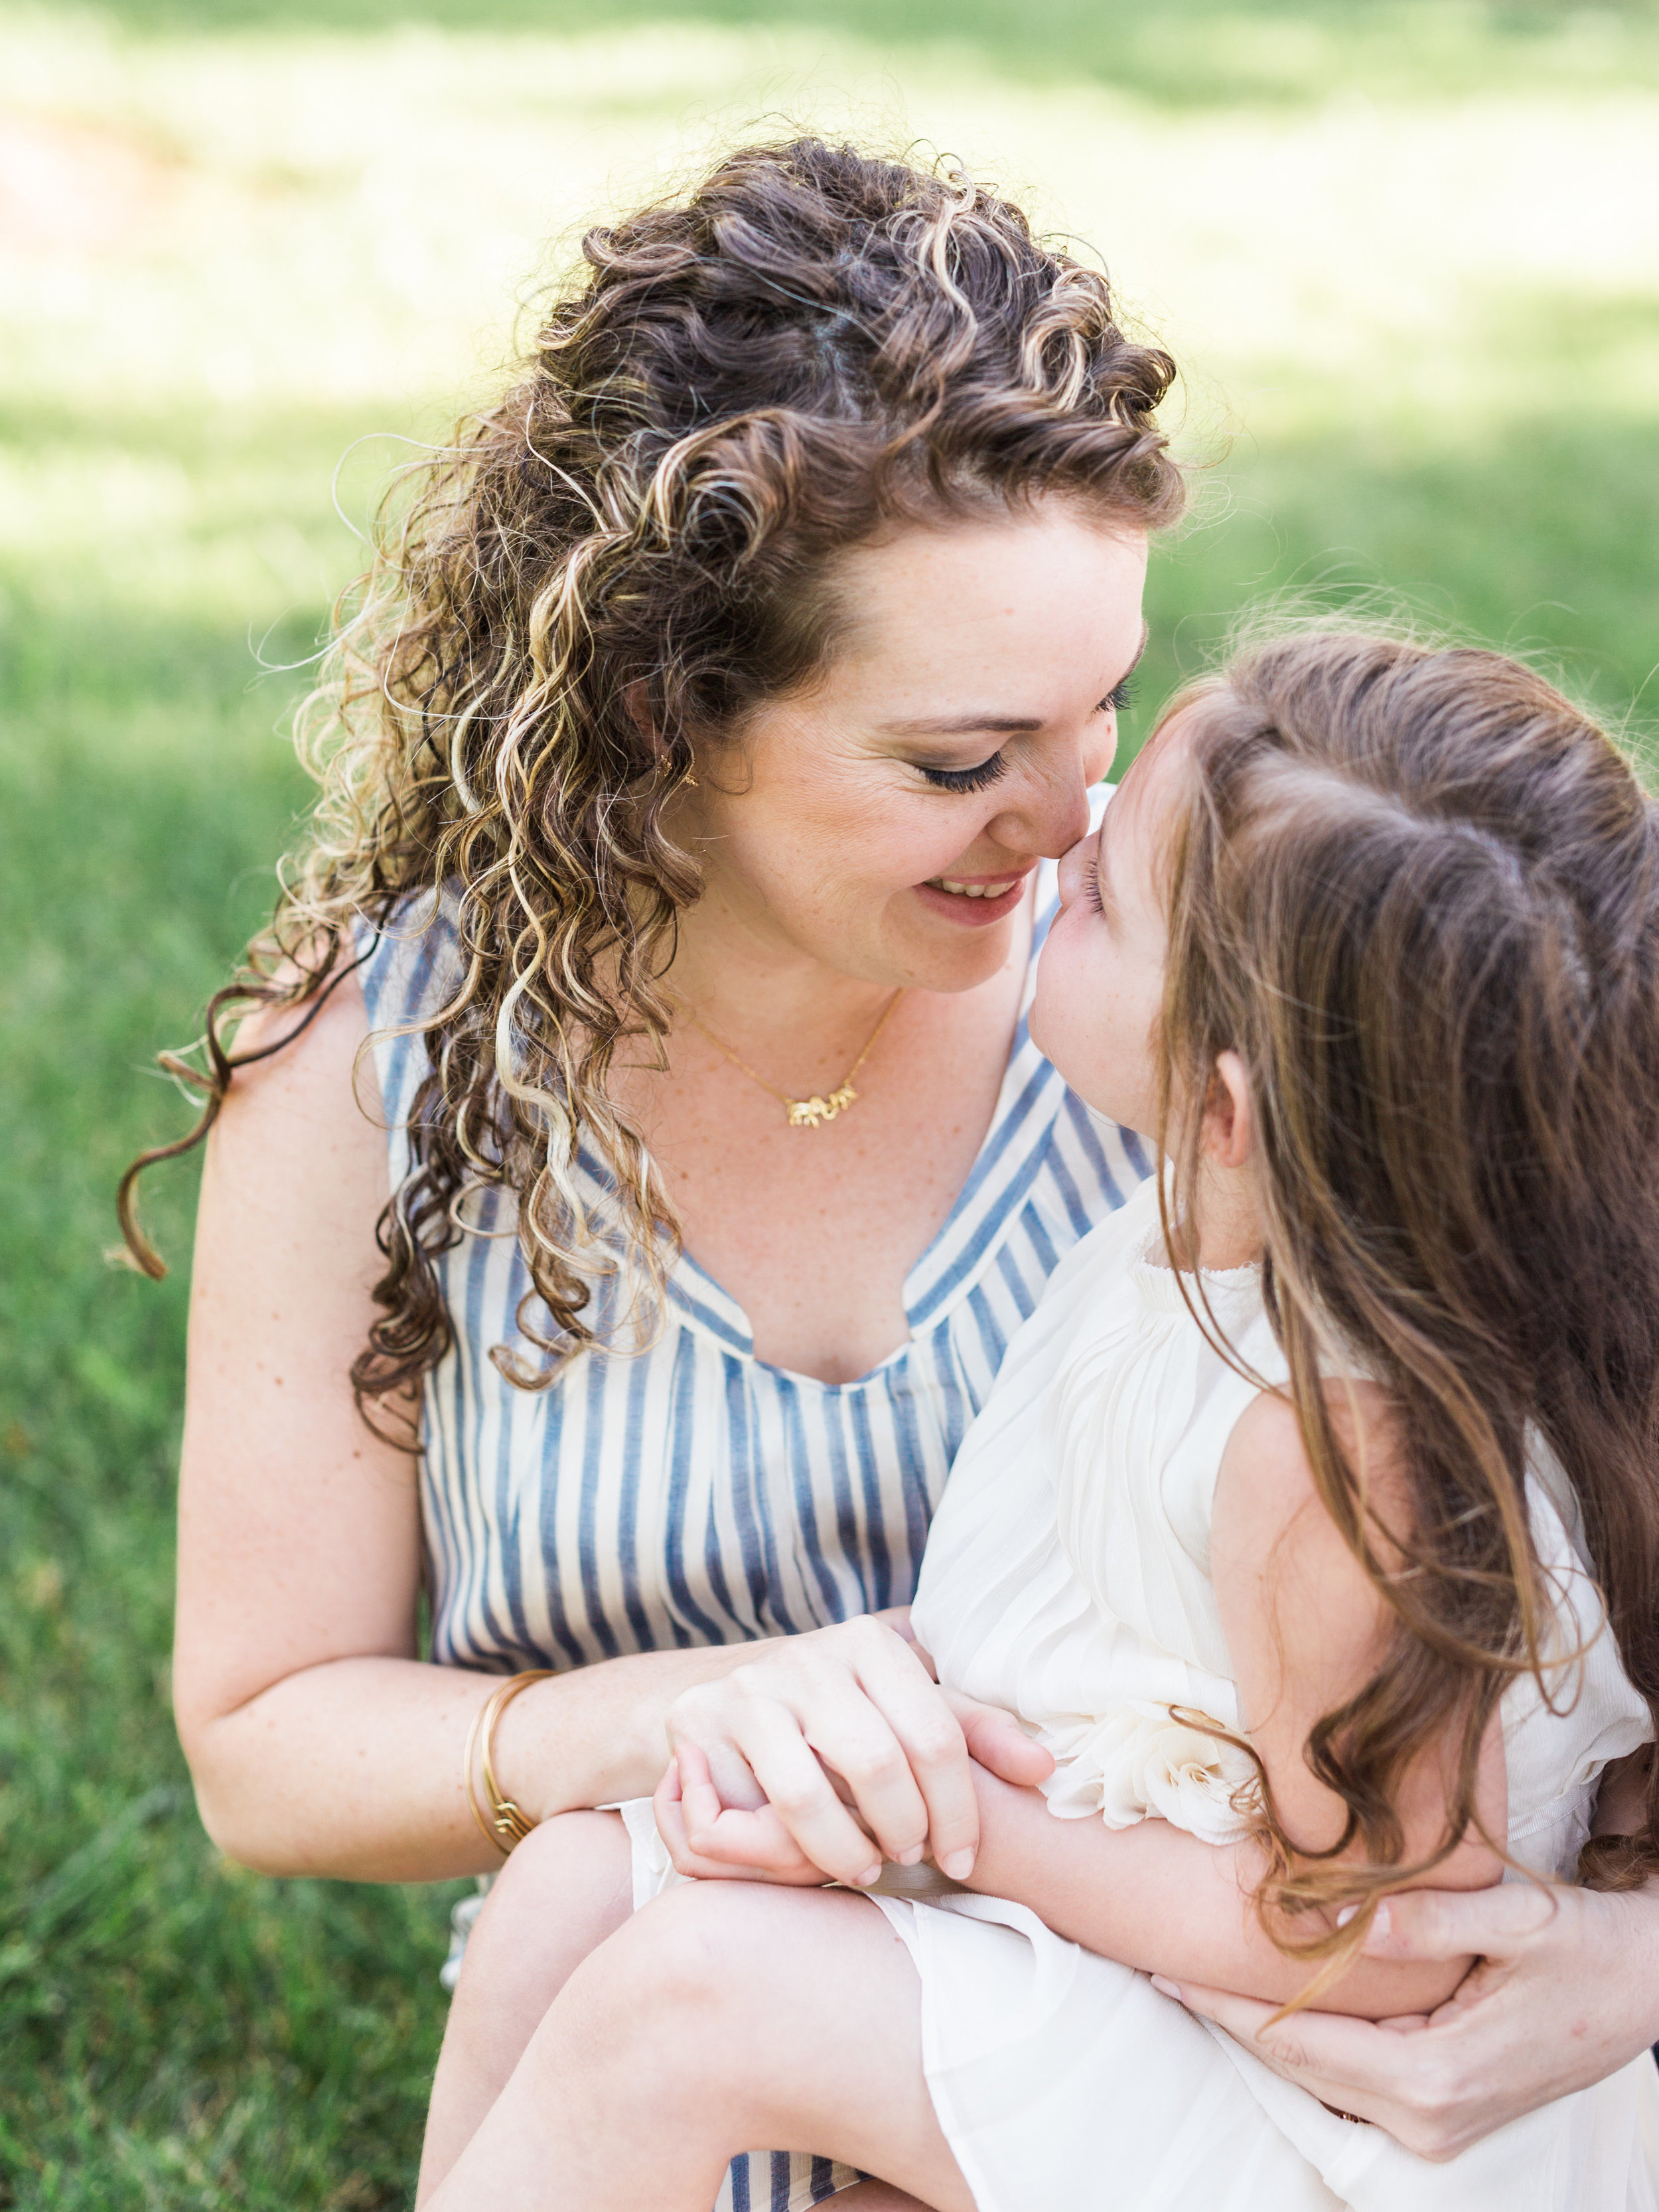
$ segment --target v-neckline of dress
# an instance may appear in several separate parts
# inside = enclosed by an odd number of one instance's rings
[[[857,1377],[836,1382],[757,1358],[751,1323],[743,1305],[690,1251],[681,1249],[667,1279],[668,1303],[681,1322],[714,1335],[732,1353],[786,1378],[799,1389],[830,1395],[867,1388],[909,1356],[919,1340],[937,1327],[995,1257],[997,1231],[1029,1186],[1067,1094],[1066,1084],[1030,1038],[1029,1020],[1037,958],[1057,906],[1054,862],[1044,862],[1037,876],[1037,900],[1018,1015],[994,1108],[974,1163],[941,1225],[907,1272],[901,1295],[908,1334],[882,1360]],[[605,1178],[597,1161],[581,1148],[578,1164],[599,1188]]]

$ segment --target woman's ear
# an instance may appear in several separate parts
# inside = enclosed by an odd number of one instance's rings
[[[1205,1155],[1223,1169],[1233,1170],[1243,1165],[1250,1156],[1255,1143],[1254,1118],[1247,1074],[1243,1060],[1231,1048],[1218,1054],[1205,1116],[1203,1146]]]
[[[622,695],[623,707],[641,737],[655,750],[658,740],[650,711],[648,685],[643,678],[631,681],[624,686]]]
[[[650,748],[660,768],[666,750],[659,736],[651,714],[648,684],[643,678],[633,680],[624,687],[622,695],[624,708],[641,736]],[[696,788],[697,779],[693,773],[682,779],[684,784]]]

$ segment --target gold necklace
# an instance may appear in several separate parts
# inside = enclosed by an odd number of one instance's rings
[[[686,1014],[694,1026],[746,1076],[785,1105],[789,1127],[817,1128],[849,1109],[860,1096],[853,1087],[853,1079],[868,1058],[904,993],[903,986],[891,998],[863,1048],[840,1085],[826,1097],[815,1094],[805,1099],[793,1099],[766,1080],[689,1008]]]

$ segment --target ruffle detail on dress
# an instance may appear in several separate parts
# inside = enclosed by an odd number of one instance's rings
[[[1259,1774],[1255,1762],[1210,1716],[1136,1700],[1118,1707],[1103,1723],[1081,1719],[1070,1726],[1048,1723],[1038,1730],[1039,1739],[1056,1760],[1055,1771],[1042,1786],[1051,1812],[1060,1819],[1099,1815],[1113,1830],[1131,1827],[1147,1817],[1159,1817],[1212,1845],[1231,1845],[1249,1832],[1259,1810]]]

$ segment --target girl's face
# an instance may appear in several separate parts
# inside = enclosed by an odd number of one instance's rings
[[[1176,810],[1192,769],[1179,717],[1161,729],[1133,764],[1104,813],[1100,829],[1069,850],[1058,872],[1061,906],[1041,953],[1030,1024],[1032,1037],[1068,1083],[1089,1104],[1123,1125],[1155,1139],[1157,1115],[1156,1029],[1162,1006],[1168,945],[1164,864]]]
[[[986,980],[1005,963],[1030,876],[1042,857],[1062,854],[1087,827],[1087,788],[1109,770],[1116,744],[1115,699],[1141,651],[1146,538],[1128,529],[1108,529],[1070,504],[1049,499],[1019,516],[907,532],[845,556],[836,581],[847,619],[842,641],[822,674],[804,694],[769,704],[751,718],[740,740],[699,746],[696,787],[677,796],[672,829],[703,857],[707,887],[702,904],[771,957],[793,953],[873,983],[958,992]]]

